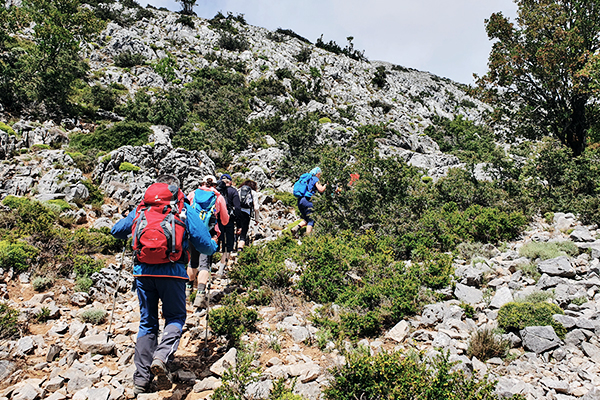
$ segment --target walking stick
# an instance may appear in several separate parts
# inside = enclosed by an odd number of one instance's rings
[[[107,343],[111,336],[111,331],[114,315],[115,308],[116,306],[116,302],[120,284],[120,280],[122,269],[123,269],[124,257],[126,245],[124,243],[123,247],[119,270],[118,275],[115,292],[114,295],[113,304],[111,314],[108,331],[107,338]]]
[[[213,257],[211,254],[208,259],[209,265],[209,277],[207,283],[205,294],[206,304],[206,314],[205,337],[205,345],[202,351],[205,358],[208,358],[208,335],[209,323],[210,301],[210,289],[212,278],[212,265]]]

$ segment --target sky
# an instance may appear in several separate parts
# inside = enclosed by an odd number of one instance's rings
[[[473,73],[486,74],[488,57],[492,44],[487,37],[484,22],[493,12],[500,12],[514,20],[517,8],[513,0],[302,0],[198,0],[194,10],[199,17],[212,18],[219,10],[223,13],[244,14],[247,23],[273,30],[279,28],[290,29],[314,43],[323,33],[323,41],[335,40],[341,47],[346,47],[348,35],[353,37],[354,49],[365,50],[365,56],[370,60],[381,60],[435,74],[461,83],[470,84],[474,82]],[[181,4],[173,0],[137,0],[143,7],[149,3],[156,7],[165,7],[173,11],[182,10]]]

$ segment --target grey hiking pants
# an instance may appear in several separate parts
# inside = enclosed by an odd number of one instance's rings
[[[136,366],[136,370],[133,377],[134,385],[146,387],[152,381],[154,377],[150,370],[150,367],[154,358],[157,358],[166,363],[172,361],[175,351],[177,350],[182,332],[179,328],[173,325],[169,325],[165,328],[160,345],[157,341],[157,335],[153,334],[149,334],[138,338],[135,349],[134,362]]]

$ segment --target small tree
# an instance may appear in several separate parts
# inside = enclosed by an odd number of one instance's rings
[[[196,5],[196,0],[179,0],[183,7],[183,9],[180,13],[187,15],[194,15],[193,7]]]
[[[495,120],[515,129],[516,133],[532,139],[551,134],[571,149],[576,157],[584,151],[589,128],[598,122],[598,94],[600,94],[597,53],[600,49],[600,0],[516,0],[518,11],[516,22],[512,22],[501,13],[494,13],[486,23],[487,36],[495,42],[489,57],[489,72],[478,80],[478,84],[495,107]]]

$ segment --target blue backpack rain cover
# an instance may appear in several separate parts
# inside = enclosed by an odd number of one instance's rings
[[[201,219],[209,230],[213,227],[216,222],[216,218],[214,218],[214,213],[217,195],[211,191],[206,191],[201,189],[197,189],[194,193],[194,198],[192,208],[197,211]]]
[[[298,198],[303,197],[311,197],[312,193],[309,190],[309,183],[313,175],[309,173],[306,173],[301,175],[297,182],[293,185],[293,195]]]

